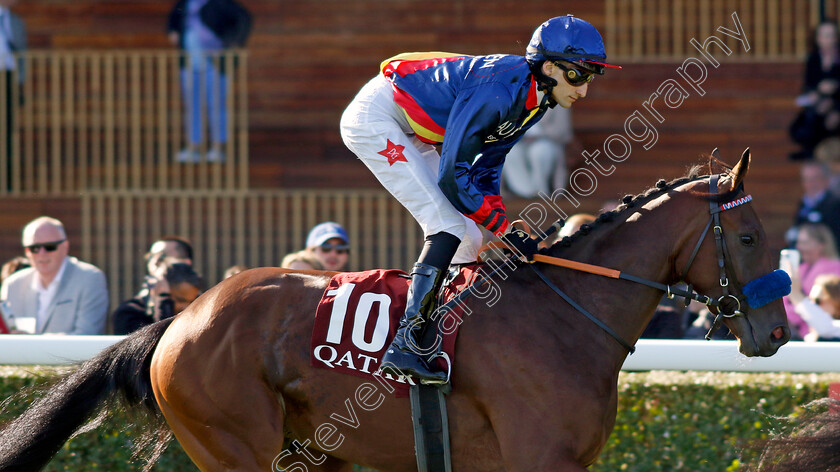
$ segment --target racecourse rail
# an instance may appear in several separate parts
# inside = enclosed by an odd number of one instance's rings
[[[737,352],[737,341],[669,340],[642,339],[638,342],[636,354],[629,355],[621,369],[627,371],[669,370],[723,371],[738,372],[840,372],[840,342],[807,343],[801,342],[791,342],[781,348],[776,355],[766,358],[748,358]],[[0,338],[0,365],[64,365],[89,359],[105,348],[121,340],[123,336],[5,335]]]

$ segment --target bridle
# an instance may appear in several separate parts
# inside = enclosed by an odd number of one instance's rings
[[[742,302],[746,302],[742,288],[735,277],[732,269],[720,219],[720,213],[751,201],[752,197],[748,195],[723,204],[710,200],[709,205],[709,220],[699,238],[679,279],[683,279],[693,263],[710,229],[714,232],[720,286],[723,293],[720,297],[714,298],[696,293],[689,284],[686,290],[677,285],[669,285],[639,277],[616,270],[536,253],[528,265],[546,285],[573,307],[610,335],[632,354],[636,348],[625,340],[612,329],[558,288],[533,262],[538,262],[572,269],[607,277],[626,280],[661,290],[669,298],[684,297],[686,307],[693,299],[717,310],[715,319],[706,339],[710,339],[712,332],[718,328],[723,318],[746,317],[746,313],[742,309]],[[710,196],[716,195],[721,174],[709,176]],[[515,249],[501,243],[493,242],[490,247],[504,247],[511,250],[516,254]],[[471,291],[467,289],[454,298],[461,300],[461,295]],[[551,234],[547,230],[542,239]],[[493,271],[486,277],[491,277],[497,271]],[[556,229],[559,225],[555,224],[551,228]]]
[[[710,218],[695,247],[685,267],[681,273],[679,279],[683,280],[691,266],[710,228],[713,227],[719,274],[719,284],[723,293],[716,301],[710,300],[705,305],[717,308],[717,312],[711,327],[705,336],[706,341],[711,339],[712,334],[720,325],[722,318],[734,318],[740,316],[746,317],[745,313],[741,310],[742,302],[746,302],[741,285],[734,276],[734,271],[731,267],[729,255],[720,220],[720,214],[724,211],[749,202],[753,199],[751,194],[720,205],[710,200]],[[720,174],[710,176],[710,195],[717,195],[717,186]],[[730,284],[730,280],[734,280],[736,284]],[[691,300],[686,299],[686,305]]]
[[[724,236],[719,213],[753,201],[750,194],[722,204],[709,199],[709,219],[678,280],[683,280],[693,263],[710,229],[714,232],[719,278],[722,295],[717,298],[699,294],[689,285],[684,289],[677,285],[670,285],[646,279],[612,269],[536,253],[528,260],[514,248],[501,241],[495,241],[487,244],[479,250],[479,255],[486,250],[504,248],[515,254],[503,264],[498,265],[486,275],[482,274],[477,280],[438,308],[435,313],[451,310],[469,296],[476,293],[506,267],[516,267],[516,262],[525,262],[545,284],[574,308],[612,337],[631,354],[635,352],[635,347],[624,339],[610,327],[584,308],[556,286],[538,267],[538,262],[612,278],[626,280],[657,289],[665,293],[668,298],[683,297],[687,307],[691,300],[696,300],[717,311],[712,327],[704,337],[708,340],[724,318],[748,317],[742,309],[743,303],[756,308],[769,301],[745,294],[745,290],[761,286],[779,289],[779,281],[773,281],[775,273],[767,274],[742,286],[735,277]],[[451,374],[451,362],[442,349],[442,344],[438,335],[438,341],[426,357],[428,362],[437,357],[443,357]],[[556,232],[564,223],[560,219],[535,239],[539,242]],[[709,176],[710,199],[716,195],[721,174]],[[790,279],[785,275],[788,292],[774,293],[772,300],[789,293]]]
[[[710,229],[714,232],[720,286],[723,294],[717,299],[696,293],[689,284],[687,290],[675,285],[669,285],[616,271],[612,274],[600,272],[600,275],[627,280],[663,291],[670,300],[676,296],[683,297],[687,307],[691,300],[696,300],[717,311],[712,327],[706,335],[707,340],[711,338],[711,334],[719,327],[723,318],[746,317],[746,313],[741,308],[745,299],[742,292],[742,288],[735,277],[732,269],[720,219],[720,213],[751,201],[752,197],[747,195],[720,205],[711,199],[709,203],[709,220],[699,238],[684,269],[680,275],[679,280],[683,280],[694,261]],[[576,309],[603,329],[632,354],[635,348],[597,318],[567,296],[537,268],[535,264],[528,264],[548,286]],[[567,265],[563,259],[538,254],[534,256],[534,261],[572,268],[588,272],[593,272],[585,268]],[[711,175],[709,182],[710,196],[716,195],[721,174]],[[588,266],[593,269],[598,266]]]

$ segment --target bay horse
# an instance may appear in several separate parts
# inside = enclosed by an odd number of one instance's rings
[[[107,397],[120,394],[149,413],[161,415],[194,463],[204,472],[239,471],[351,471],[353,463],[391,472],[416,470],[409,400],[388,395],[374,383],[310,366],[310,345],[315,309],[332,274],[262,268],[246,271],[213,287],[175,318],[151,325],[103,351],[54,386],[0,432],[0,471],[40,470]],[[595,462],[614,426],[617,406],[617,378],[628,351],[617,339],[634,345],[650,319],[664,292],[652,287],[539,263],[543,275],[615,332],[615,339],[561,300],[526,264],[497,281],[501,296],[492,306],[475,296],[464,301],[472,312],[460,328],[448,408],[453,471],[584,471]],[[746,283],[773,271],[774,262],[764,230],[751,204],[742,204],[720,213],[720,227],[707,234],[711,208],[744,197],[742,184],[748,172],[750,158],[748,149],[734,168],[710,166],[720,190],[710,191],[714,177],[696,172],[633,197],[575,235],[552,245],[546,254],[631,273],[641,278],[672,285],[681,278],[711,299],[724,298],[729,289],[736,299]],[[748,356],[772,356],[791,336],[780,299],[756,308],[744,305],[723,322],[739,341],[739,351]],[[721,261],[717,254],[721,243],[727,248]]]

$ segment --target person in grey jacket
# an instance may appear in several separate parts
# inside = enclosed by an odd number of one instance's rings
[[[68,256],[69,243],[62,223],[58,219],[42,216],[24,226],[22,241],[25,253],[31,264],[30,268],[19,271],[8,277],[0,287],[0,300],[5,321],[13,333],[29,333],[34,334],[55,333],[79,335],[89,335],[104,334],[109,303],[106,277],[97,267]]]

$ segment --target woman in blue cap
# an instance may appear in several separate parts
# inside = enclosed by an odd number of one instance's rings
[[[479,224],[526,254],[533,254],[537,246],[520,232],[505,233],[509,225],[500,194],[500,176],[506,153],[555,104],[567,108],[587,94],[589,83],[608,66],[601,36],[590,23],[570,15],[550,19],[536,29],[524,56],[512,55],[475,56],[437,52],[400,54],[381,63],[381,72],[363,87],[341,117],[341,133],[345,144],[370,169],[385,188],[405,206],[423,228],[425,244],[411,274],[406,310],[393,342],[380,363],[382,372],[409,375],[427,382],[444,382],[446,373],[433,371],[417,353],[417,340],[434,306],[435,295],[450,263],[474,262],[483,239]]]
[[[319,224],[313,227],[308,234],[306,242],[306,251],[312,254],[321,264],[324,270],[335,271],[342,271],[346,270],[349,256],[349,238],[345,229],[339,223],[328,221]]]

